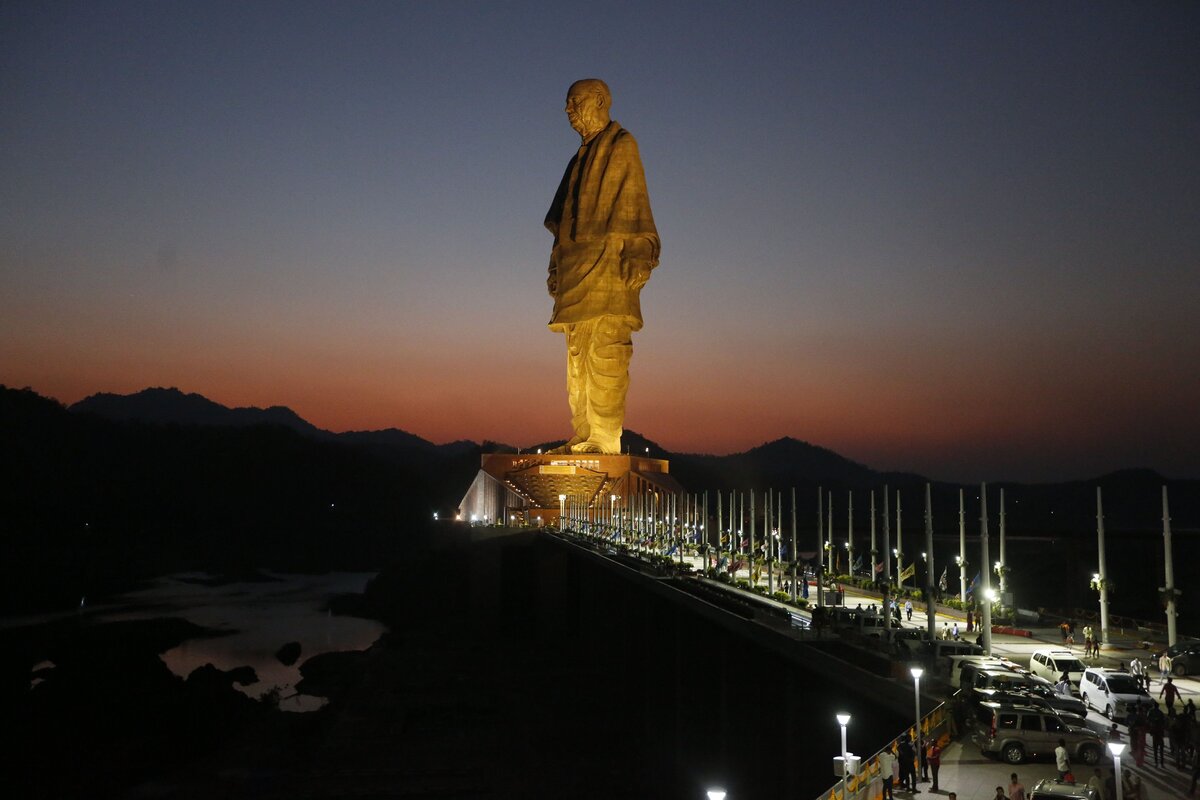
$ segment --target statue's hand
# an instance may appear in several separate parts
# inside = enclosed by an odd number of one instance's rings
[[[625,262],[622,272],[625,272],[627,285],[634,290],[639,290],[647,283],[650,276],[651,269],[650,262],[638,259],[630,259]]]

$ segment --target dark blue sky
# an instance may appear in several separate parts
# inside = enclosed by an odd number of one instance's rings
[[[791,434],[875,466],[971,480],[1082,477],[1129,465],[1200,478],[1200,17],[1196,3],[608,3],[600,10],[573,3],[8,3],[0,13],[0,380],[72,401],[91,393],[173,384],[229,404],[284,404],[330,429],[401,427],[438,441],[463,437],[526,444],[567,434],[561,342],[544,328],[551,307],[543,286],[550,241],[540,223],[576,141],[562,111],[566,87],[578,77],[602,76],[614,90],[613,115],[638,137],[663,246],[662,264],[642,297],[647,327],[636,339],[628,425],[677,450],[729,452]]]

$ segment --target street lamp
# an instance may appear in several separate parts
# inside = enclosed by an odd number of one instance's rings
[[[559,530],[562,531],[564,527],[565,506],[566,494],[560,494],[558,499],[560,504]]]
[[[915,666],[910,669],[911,674],[914,679],[914,705],[915,727],[915,737],[918,769],[921,762],[921,725],[920,702],[919,685],[920,679],[923,674],[923,667]]]
[[[851,718],[850,714],[840,713],[835,716],[841,729],[842,772],[842,797],[845,798],[847,794],[848,754],[847,741],[847,728]]]
[[[723,789],[709,789],[706,793],[708,800],[724,800],[726,793]]]
[[[1121,762],[1120,757],[1126,746],[1123,742],[1109,742],[1107,746],[1113,756],[1115,774],[1114,779],[1116,790],[1116,800],[1123,800],[1123,792],[1121,776]]]

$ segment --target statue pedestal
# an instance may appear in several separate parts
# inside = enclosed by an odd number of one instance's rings
[[[484,454],[481,460],[481,469],[464,497],[459,509],[461,521],[500,522],[512,525],[556,525],[563,502],[591,508],[600,520],[607,520],[614,512],[627,509],[626,500],[636,495],[650,493],[680,494],[684,489],[670,476],[668,460],[629,455],[564,454]],[[568,498],[560,503],[560,496]]]

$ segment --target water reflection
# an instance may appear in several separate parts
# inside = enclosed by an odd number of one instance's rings
[[[222,670],[248,665],[255,669],[259,682],[238,689],[255,699],[278,687],[281,710],[306,712],[323,706],[325,699],[295,694],[294,686],[300,678],[299,665],[306,659],[324,652],[367,649],[386,630],[376,621],[333,615],[323,609],[330,595],[361,592],[374,573],[331,573],[323,575],[296,575],[263,572],[264,581],[242,581],[209,586],[212,576],[200,573],[177,574],[157,579],[149,588],[122,596],[96,616],[105,621],[177,616],[204,627],[231,632],[226,636],[189,640],[161,656],[173,673],[184,678],[198,667],[210,663]],[[282,664],[274,654],[287,642],[300,642],[301,658],[291,667]]]

